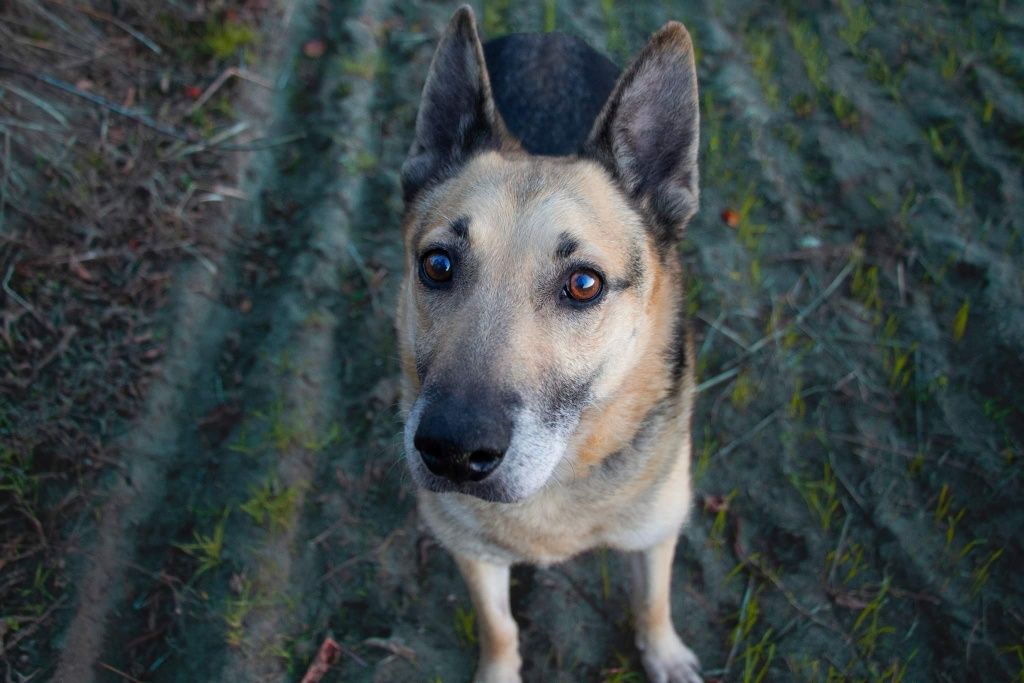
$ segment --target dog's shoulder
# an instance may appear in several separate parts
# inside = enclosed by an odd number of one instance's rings
[[[585,140],[597,116],[613,89],[620,72],[619,67],[580,38],[559,32],[510,34],[484,43],[484,53],[495,102],[509,130],[517,137],[528,152],[541,155],[567,155],[576,153]]]

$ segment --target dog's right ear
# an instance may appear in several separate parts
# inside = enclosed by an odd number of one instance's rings
[[[623,73],[599,116],[583,149],[584,155],[597,160],[615,177],[648,217],[658,242],[666,246],[677,243],[687,223],[697,210],[699,202],[698,163],[699,131],[698,88],[692,41],[685,27],[677,22],[669,22],[656,33]]]
[[[400,173],[404,197],[407,202],[427,186],[451,176],[473,153],[485,149],[498,149],[511,140],[494,103],[482,48],[472,8],[465,4],[455,12],[435,52],[423,91],[415,129],[415,138]]]

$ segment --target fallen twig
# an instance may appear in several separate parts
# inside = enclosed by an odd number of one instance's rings
[[[55,602],[41,615],[37,618],[28,626],[18,630],[7,643],[0,643],[0,657],[11,651],[23,640],[34,634],[49,617],[67,601],[67,595],[63,595]]]
[[[3,291],[19,304],[39,322],[50,331],[54,331],[53,327],[48,320],[36,312],[35,308],[26,300],[10,287],[9,283],[14,271],[14,266],[12,263],[8,268],[3,281],[2,286]]]
[[[0,70],[10,71],[39,81],[53,87],[107,109],[115,113],[135,121],[161,134],[191,143],[199,138],[196,134],[180,130],[158,121],[146,114],[137,110],[123,106],[104,97],[82,90],[71,84],[48,75],[32,73],[9,65],[0,64]]]
[[[387,639],[379,638],[369,638],[364,640],[362,644],[366,646],[384,650],[415,664],[416,656],[415,651],[407,646],[391,638]]]
[[[143,683],[142,681],[115,667],[104,662],[97,662],[98,666],[115,674],[126,680],[130,681],[133,683]]]
[[[73,8],[85,14],[112,24],[134,38],[140,43],[158,55],[162,54],[162,49],[152,40],[126,23],[108,14],[83,5],[73,6]],[[66,7],[71,7],[60,0],[47,0],[51,3]]]
[[[795,317],[787,323],[778,325],[775,331],[746,348],[744,352],[727,364],[723,372],[699,384],[696,388],[698,394],[730,379],[738,374],[740,365],[763,348],[783,336],[790,325],[799,325],[839,288],[855,267],[852,261],[845,266],[828,287],[824,290],[806,307],[797,313]],[[732,341],[739,343],[736,339]]]
[[[187,114],[191,115],[205,104],[223,85],[230,77],[237,77],[249,81],[267,89],[273,89],[273,84],[266,80],[241,68],[235,67],[230,67],[220,74],[206,89],[187,111]]]
[[[854,262],[850,261],[829,285],[807,306],[798,312],[794,319],[788,323],[778,325],[775,331],[750,346],[747,352],[733,362],[737,365],[748,356],[752,355],[784,335],[790,324],[799,324],[818,308],[825,301],[843,284],[854,268]]]

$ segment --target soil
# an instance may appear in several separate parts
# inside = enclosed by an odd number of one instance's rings
[[[668,19],[684,20],[696,40],[702,95],[702,207],[684,242],[692,312],[701,331],[694,472],[698,502],[677,551],[673,600],[676,625],[713,680],[997,681],[1024,678],[1024,599],[1021,492],[1024,456],[1024,258],[1021,167],[1024,162],[1024,9],[1011,3],[902,3],[590,2],[564,0],[522,5],[497,1],[475,6],[486,35],[554,28],[580,35],[621,63]],[[3,653],[11,680],[298,681],[326,636],[334,635],[342,653],[324,681],[465,681],[471,677],[477,651],[470,602],[452,561],[419,524],[401,451],[393,313],[401,263],[399,168],[408,146],[419,94],[435,42],[454,6],[401,0],[326,0],[299,4],[287,20],[268,29],[281,50],[261,68],[278,87],[257,110],[271,134],[287,141],[247,155],[243,202],[222,225],[212,225],[205,258],[178,267],[163,318],[167,353],[139,411],[116,440],[121,464],[108,470],[97,498],[65,531],[67,585],[42,627]],[[644,681],[631,633],[622,559],[599,550],[552,569],[515,568],[513,596],[527,681]]]

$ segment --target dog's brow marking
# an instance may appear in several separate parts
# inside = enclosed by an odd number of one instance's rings
[[[579,242],[572,236],[568,233],[564,232],[560,234],[555,256],[560,259],[565,259],[572,255],[579,247]]]
[[[613,289],[618,291],[626,289],[639,284],[644,280],[644,271],[642,253],[642,247],[635,242],[630,250],[628,272],[625,277],[616,279],[612,282]]]
[[[469,217],[461,216],[452,221],[449,227],[455,236],[461,239],[468,240]]]

